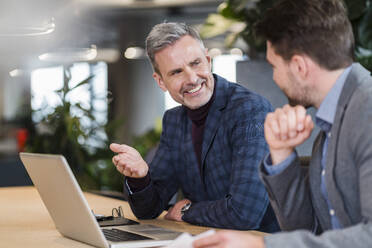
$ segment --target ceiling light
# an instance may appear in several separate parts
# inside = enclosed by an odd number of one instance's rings
[[[39,56],[40,61],[55,62],[60,62],[58,63],[67,62],[88,61],[94,60],[97,56],[97,49],[95,45],[91,45],[91,47],[89,48],[62,48],[52,52],[45,53]]]
[[[136,59],[143,58],[145,54],[145,52],[143,48],[139,47],[128,47],[124,53],[124,57],[128,59]]]
[[[241,49],[237,48],[234,48],[230,50],[230,54],[233,55],[243,56],[243,53]]]
[[[39,26],[34,25],[36,26],[29,25],[31,26],[25,25],[12,25],[0,26],[0,37],[15,37],[32,36],[36,36],[48,34],[52,33],[55,29],[55,25],[53,17],[52,19],[45,23]]]
[[[23,75],[23,70],[17,69],[15,69],[11,71],[10,70],[9,75],[12,77],[17,77]]]
[[[99,48],[101,49],[97,49],[97,55],[95,59],[95,61],[104,61],[110,63],[114,63],[120,59],[120,52],[118,49],[112,48]]]
[[[218,48],[213,48],[209,50],[208,51],[208,55],[212,58],[213,58],[222,54],[221,50]]]

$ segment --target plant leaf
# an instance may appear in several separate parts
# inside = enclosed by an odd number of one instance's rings
[[[70,89],[70,92],[75,89],[81,86],[89,83],[90,81],[94,76],[95,75],[91,75],[84,80],[79,83]]]
[[[205,38],[209,38],[224,34],[226,32],[227,32],[230,27],[235,21],[232,20],[224,17],[222,15],[216,14],[210,14],[207,18],[200,31],[200,35],[205,39]]]
[[[226,2],[224,2],[220,4],[217,9],[217,13],[226,18],[233,20],[244,20],[244,15],[243,11],[239,11],[236,9],[232,8],[232,5]]]
[[[230,48],[231,47],[233,46],[239,36],[239,33],[232,33],[228,35],[226,36],[228,37],[226,37],[224,42],[225,46]]]

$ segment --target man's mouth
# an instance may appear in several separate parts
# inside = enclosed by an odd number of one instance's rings
[[[191,94],[192,94],[200,90],[202,86],[202,84],[198,84],[197,86],[187,91],[186,92],[186,93]]]
[[[206,80],[201,78],[199,78],[196,83],[196,84],[193,88],[185,89],[183,92],[187,94],[194,94],[201,90],[203,86],[206,82]]]

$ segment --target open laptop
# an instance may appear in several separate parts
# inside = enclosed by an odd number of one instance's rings
[[[111,248],[124,247],[153,247],[165,245],[169,243],[181,234],[180,233],[151,225],[138,224],[122,226],[106,227],[101,228],[97,222],[65,158],[60,155],[53,155],[26,153],[20,153],[20,157],[28,173],[39,193],[54,222],[57,229],[63,236],[89,244],[98,247]]]

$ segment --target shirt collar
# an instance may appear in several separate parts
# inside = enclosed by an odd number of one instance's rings
[[[350,72],[352,66],[348,66],[338,78],[335,83],[322,102],[316,114],[316,123],[323,131],[327,131],[328,132],[333,124],[336,113],[337,108],[337,104],[340,96],[347,77]]]

